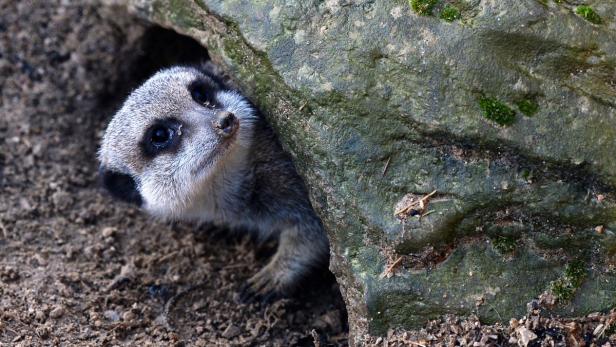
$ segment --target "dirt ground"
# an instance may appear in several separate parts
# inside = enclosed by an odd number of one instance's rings
[[[72,1],[0,1],[0,346],[77,345],[157,345],[219,345],[310,346],[316,341],[322,345],[346,345],[346,314],[336,283],[327,274],[314,279],[296,299],[279,301],[269,305],[239,304],[236,297],[245,280],[268,260],[250,241],[224,237],[225,231],[208,227],[155,221],[133,208],[113,201],[98,189],[96,156],[97,144],[107,121],[129,90],[162,65],[205,58],[207,54],[193,42],[161,29],[148,28],[146,24],[114,10]]]

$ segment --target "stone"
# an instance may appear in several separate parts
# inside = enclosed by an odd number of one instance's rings
[[[516,329],[516,333],[519,337],[518,342],[519,345],[524,347],[528,346],[530,342],[537,338],[537,335],[525,327],[521,326]]]
[[[222,336],[225,338],[230,339],[240,335],[241,331],[240,328],[235,325],[231,324],[232,325],[227,326],[227,328],[223,331]]]
[[[120,320],[120,316],[117,311],[113,310],[107,310],[103,312],[103,316],[108,320],[112,322],[116,322]]]
[[[65,312],[65,311],[64,307],[60,306],[57,306],[49,312],[49,317],[55,319],[57,319],[63,316]]]
[[[106,238],[113,237],[115,234],[117,230],[115,228],[111,227],[104,227],[101,232],[102,236]]]
[[[616,161],[613,154],[616,143],[616,9],[610,0],[593,0],[591,10],[577,11],[572,1],[504,0],[499,1],[457,0],[456,17],[442,13],[446,1],[437,1],[417,14],[408,1],[347,1],[129,0],[128,9],[143,18],[196,39],[207,48],[211,59],[225,70],[269,119],[308,185],[312,203],[325,224],[332,246],[331,268],[338,279],[348,308],[351,344],[359,344],[367,334],[383,335],[392,327],[414,328],[445,314],[478,315],[483,323],[523,316],[527,303],[548,292],[556,299],[552,314],[578,316],[616,306],[616,275],[613,270],[616,259]],[[396,205],[409,196],[419,198],[437,190],[417,215],[394,215]],[[392,261],[404,257],[391,276],[380,276]],[[593,231],[598,224],[605,227],[603,234]]]
[[[137,317],[135,313],[130,310],[126,311],[122,314],[122,320],[128,322],[132,321]]]

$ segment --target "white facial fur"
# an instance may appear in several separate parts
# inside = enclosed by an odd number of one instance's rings
[[[122,107],[114,116],[105,133],[99,153],[100,162],[105,169],[132,176],[143,201],[142,207],[153,215],[175,218],[196,218],[197,211],[203,211],[204,207],[214,214],[206,219],[216,219],[217,196],[203,196],[204,192],[219,192],[222,197],[225,191],[235,187],[225,185],[225,176],[242,171],[244,160],[251,145],[254,123],[256,116],[250,104],[237,92],[222,89],[216,92],[215,97],[220,106],[215,109],[209,108],[194,101],[188,89],[189,85],[197,79],[210,80],[196,69],[178,67],[158,72],[130,95]],[[166,119],[176,119],[181,125],[178,132],[179,145],[171,151],[164,151],[152,157],[143,154],[142,145],[146,131],[157,122]],[[218,111],[232,112],[239,121],[239,127],[232,137],[226,138],[220,135],[212,124]]]

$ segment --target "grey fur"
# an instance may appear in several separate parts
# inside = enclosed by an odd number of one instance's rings
[[[242,95],[223,86],[214,94],[221,107],[213,109],[194,102],[187,86],[197,79],[217,84],[197,68],[175,67],[158,72],[132,93],[108,125],[99,152],[99,158],[104,171],[125,174],[133,178],[145,210],[156,216],[173,219],[215,223],[245,230],[255,230],[261,238],[278,237],[279,243],[277,251],[268,264],[249,280],[249,286],[256,295],[287,294],[310,269],[327,261],[329,251],[328,242],[321,223],[310,205],[305,187],[287,154],[283,151],[270,127]],[[139,149],[146,131],[156,120],[174,118],[182,124],[180,142],[177,149],[149,158]],[[212,126],[212,121],[221,109],[233,113],[239,120],[239,127],[232,140],[225,142]]]

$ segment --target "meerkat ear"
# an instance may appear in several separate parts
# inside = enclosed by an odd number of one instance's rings
[[[222,69],[217,65],[212,62],[213,61],[208,60],[203,62],[198,66],[198,70],[210,78],[219,85],[219,89],[237,89],[228,75],[226,75]]]
[[[106,169],[104,166],[99,169],[99,175],[102,185],[114,198],[141,206],[142,204],[142,199],[141,195],[137,189],[137,186],[134,178],[127,174],[121,173]]]

